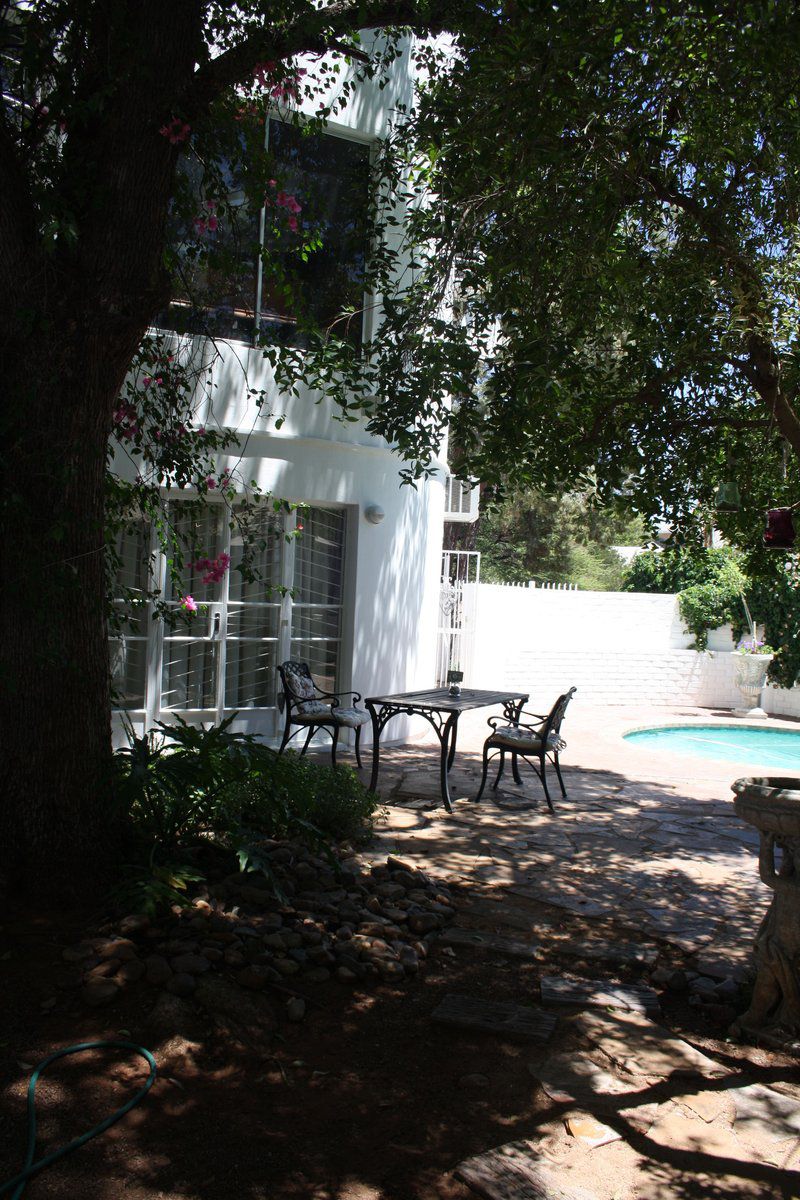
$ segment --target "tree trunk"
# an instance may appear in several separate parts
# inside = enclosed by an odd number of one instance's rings
[[[119,845],[120,825],[111,811],[110,685],[107,636],[104,531],[105,457],[113,404],[139,333],[110,345],[108,337],[91,330],[70,340],[50,339],[52,349],[41,342],[17,348],[16,363],[4,380],[12,478],[6,477],[7,500],[2,531],[7,560],[2,583],[0,657],[0,733],[2,744],[2,804],[0,808],[0,865],[15,887],[65,898],[83,896],[107,885]]]

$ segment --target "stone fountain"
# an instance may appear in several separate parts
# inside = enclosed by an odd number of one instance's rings
[[[800,1035],[800,778],[742,778],[733,784],[735,810],[740,817],[759,831],[759,876],[773,894],[771,903],[755,939],[757,975],[750,1008],[738,1020],[732,1031],[756,1034],[768,1032],[792,1039]]]

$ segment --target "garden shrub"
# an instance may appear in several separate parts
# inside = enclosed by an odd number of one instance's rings
[[[129,729],[129,745],[115,752],[115,799],[127,818],[130,835],[129,861],[117,892],[117,901],[147,912],[188,901],[187,885],[205,878],[195,867],[200,850],[207,856],[213,848],[233,862],[238,858],[241,869],[258,870],[273,884],[268,861],[258,851],[259,838],[296,838],[325,853],[329,842],[366,840],[379,799],[364,788],[351,768],[323,765],[289,751],[282,755],[258,742],[254,736],[230,732],[233,717],[208,729],[189,725],[177,717],[175,724],[161,724],[146,737],[137,737]]]
[[[321,764],[287,750],[283,755],[274,755],[259,764],[258,770],[232,790],[242,823],[274,837],[290,837],[302,833],[302,826],[310,826],[320,834],[334,841],[346,840],[360,841],[369,836],[379,799],[361,784],[354,771],[347,767]]]

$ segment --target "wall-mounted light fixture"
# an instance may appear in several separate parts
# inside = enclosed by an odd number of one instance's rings
[[[375,525],[379,524],[384,520],[385,514],[384,510],[377,504],[371,504],[364,509],[364,518],[370,523]]]

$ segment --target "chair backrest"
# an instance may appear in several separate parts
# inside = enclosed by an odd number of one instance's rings
[[[567,708],[577,688],[573,686],[568,692],[559,696],[549,714],[542,729],[542,736],[545,741],[551,736],[558,736],[563,719]]]
[[[329,712],[331,706],[317,699],[317,691],[307,663],[296,660],[289,660],[277,666],[290,712],[293,705],[302,713],[308,714]]]

